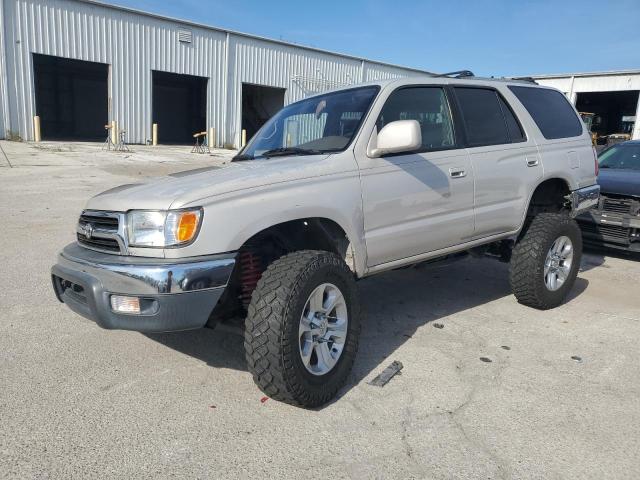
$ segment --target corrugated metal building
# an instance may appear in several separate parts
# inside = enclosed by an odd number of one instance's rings
[[[43,138],[92,138],[103,134],[106,121],[116,120],[130,143],[146,143],[151,139],[153,122],[159,123],[159,141],[181,141],[186,131],[216,127],[216,145],[239,146],[242,128],[252,131],[277,108],[315,92],[346,84],[425,73],[420,71],[187,22],[89,0],[0,0],[0,135],[34,140],[33,116],[40,115]]]
[[[596,114],[593,130],[603,136],[620,133],[630,134],[633,139],[640,139],[640,124],[637,120],[640,116],[640,70],[627,70],[621,71],[594,72],[553,75],[542,75],[532,77],[540,84],[550,86],[563,91],[579,111]]]

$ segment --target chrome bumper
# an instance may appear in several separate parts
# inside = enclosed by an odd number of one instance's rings
[[[585,212],[598,205],[600,190],[600,185],[593,185],[591,186],[582,188],[574,191],[568,196],[571,203],[571,213],[573,217]]]
[[[58,299],[66,304],[75,312],[94,321],[104,328],[144,331],[162,331],[183,330],[203,327],[226,286],[235,263],[235,254],[195,257],[180,260],[158,259],[114,255],[101,253],[86,249],[76,244],[70,244],[59,255],[57,264],[52,267],[51,271],[54,290]],[[136,296],[148,307],[139,314],[116,313],[111,309],[110,298],[112,294]]]

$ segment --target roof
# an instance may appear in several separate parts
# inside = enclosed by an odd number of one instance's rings
[[[519,85],[530,86],[540,88],[551,88],[546,86],[538,84],[530,80],[523,78],[505,78],[507,77],[491,78],[470,76],[460,78],[456,77],[452,77],[429,73],[407,77],[373,80],[365,82],[341,86],[327,90],[332,92],[335,91],[351,89],[356,87],[360,87],[374,85],[385,87],[389,85],[397,86],[408,85],[433,84],[440,84],[445,83],[455,85],[457,84],[466,85],[477,83],[479,85],[490,85],[496,83],[510,85]],[[326,94],[328,92],[319,92],[318,95]]]
[[[375,80],[359,83],[340,86],[329,90],[315,93],[298,101],[301,102],[311,98],[322,96],[331,93],[370,86],[378,86],[382,88],[387,88],[390,84],[393,88],[406,86],[437,85],[445,84],[456,85],[471,85],[475,83],[480,86],[491,86],[496,83],[501,83],[507,85],[511,85],[528,86],[537,88],[552,89],[552,88],[525,79],[493,78],[488,78],[471,76],[467,77],[459,78],[433,74],[425,74],[407,77]]]
[[[336,56],[348,59],[367,62],[373,64],[411,71],[424,74],[432,74],[432,72],[366,58],[298,44],[270,38],[227,29],[222,28],[188,20],[157,14],[129,7],[114,4],[99,0],[74,0],[83,3],[90,4],[123,12],[140,15],[161,20],[168,21],[198,28],[230,34],[287,46]]]
[[[534,79],[548,79],[559,78],[582,77],[592,77],[605,76],[628,75],[640,75],[640,69],[632,69],[630,70],[618,70],[595,72],[581,72],[575,73],[555,74],[533,75],[529,76]]]

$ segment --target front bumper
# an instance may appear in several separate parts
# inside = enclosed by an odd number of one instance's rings
[[[571,204],[571,211],[573,218],[589,210],[598,205],[600,193],[600,186],[596,184],[572,191],[569,197]]]
[[[577,217],[577,220],[581,228],[584,239],[586,243],[634,252],[640,252],[640,218],[629,214],[615,214],[597,209],[593,209]]]
[[[194,257],[180,260],[158,259],[105,254],[86,249],[74,243],[69,245],[59,254],[57,263],[51,269],[53,286],[57,298],[75,312],[95,322],[102,328],[132,330],[146,332],[158,332],[194,329],[203,327],[225,289],[235,263],[235,254]],[[127,314],[114,312],[111,308],[110,300],[112,294],[140,297],[141,314]]]

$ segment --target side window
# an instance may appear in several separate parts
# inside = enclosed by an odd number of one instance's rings
[[[497,92],[491,89],[476,88],[454,87],[459,102],[467,135],[467,139],[470,146],[483,146],[510,143],[507,125],[502,110]]]
[[[582,134],[583,130],[582,124],[574,110],[564,95],[558,91],[544,88],[513,86],[508,87],[516,96],[527,110],[540,130],[543,136],[547,139],[554,139],[574,137]]]
[[[526,141],[526,136],[520,124],[515,115],[515,114],[505,100],[498,93],[498,96],[507,125],[510,138],[512,143],[517,143]]]
[[[453,124],[448,102],[443,88],[437,87],[412,87],[398,90],[392,93],[386,102],[377,120],[377,127],[379,132],[388,123],[399,120],[416,120],[420,124],[422,136],[422,151],[435,150],[454,147],[455,143]]]

